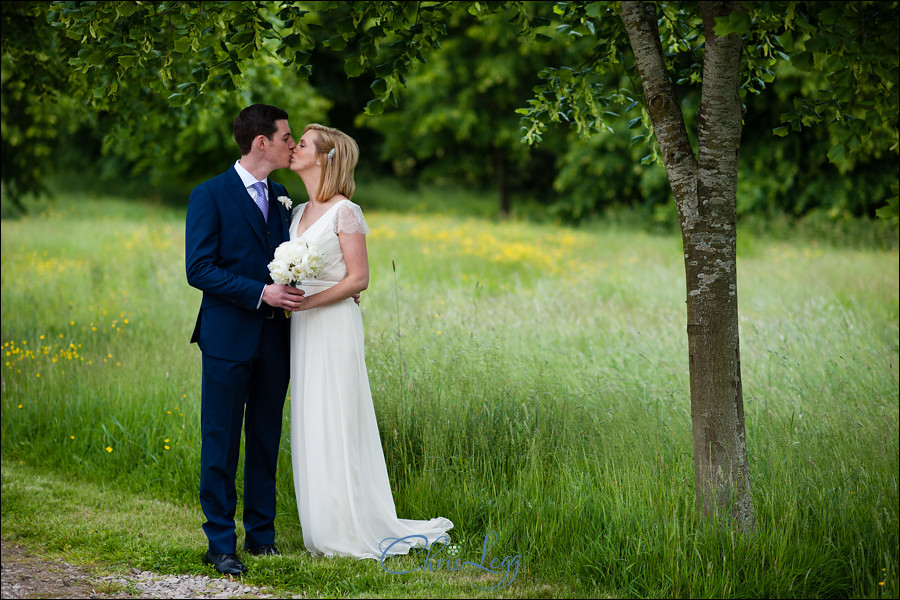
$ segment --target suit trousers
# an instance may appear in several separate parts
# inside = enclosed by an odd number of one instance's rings
[[[276,468],[281,436],[283,408],[290,374],[289,347],[289,321],[279,316],[265,321],[261,335],[259,350],[248,362],[236,362],[203,354],[201,414],[201,458],[200,501],[206,520],[203,527],[209,541],[209,551],[216,554],[235,553],[237,540],[235,522],[237,499],[235,480],[239,459],[242,426],[245,420],[245,435],[243,520],[246,548],[274,543],[274,529],[276,486]]]

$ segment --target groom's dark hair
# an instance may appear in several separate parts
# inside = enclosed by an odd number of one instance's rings
[[[263,135],[270,140],[278,128],[275,121],[288,119],[287,112],[274,106],[262,104],[254,104],[242,110],[235,119],[233,125],[233,134],[242,155],[250,154],[253,140],[259,135]]]

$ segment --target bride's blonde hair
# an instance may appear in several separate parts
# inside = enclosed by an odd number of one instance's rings
[[[311,130],[317,132],[313,142],[320,159],[321,164],[319,188],[316,192],[316,199],[323,202],[337,194],[341,194],[350,199],[355,191],[354,171],[358,161],[359,153],[357,144],[351,137],[337,129],[314,123],[306,126],[303,133]]]

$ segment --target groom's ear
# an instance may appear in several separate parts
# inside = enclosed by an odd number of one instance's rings
[[[261,151],[265,150],[268,140],[264,135],[260,134],[254,138],[253,143],[253,148],[257,149]]]

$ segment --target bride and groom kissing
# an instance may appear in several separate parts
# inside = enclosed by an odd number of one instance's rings
[[[192,339],[202,352],[200,498],[208,547],[204,560],[222,574],[239,575],[248,570],[238,556],[235,519],[237,504],[236,478],[242,428],[245,432],[243,518],[246,553],[258,556],[275,555],[276,467],[282,431],[283,406],[290,381],[290,441],[294,484],[305,548],[316,555],[382,559],[388,555],[409,553],[410,544],[383,544],[404,537],[426,547],[437,541],[446,542],[453,522],[440,517],[422,521],[397,518],[365,366],[363,327],[358,302],[369,278],[366,244],[367,225],[360,207],[351,201],[358,150],[355,141],[341,131],[310,123],[295,144],[284,109],[258,103],[242,110],[232,125],[241,156],[226,172],[194,188],[187,211],[185,260],[188,284],[204,292]],[[273,283],[268,267],[279,244],[299,239],[316,246],[323,255],[323,267],[316,277],[294,286]],[[302,179],[310,200],[293,208],[285,187],[267,178],[273,170],[288,167]]]

